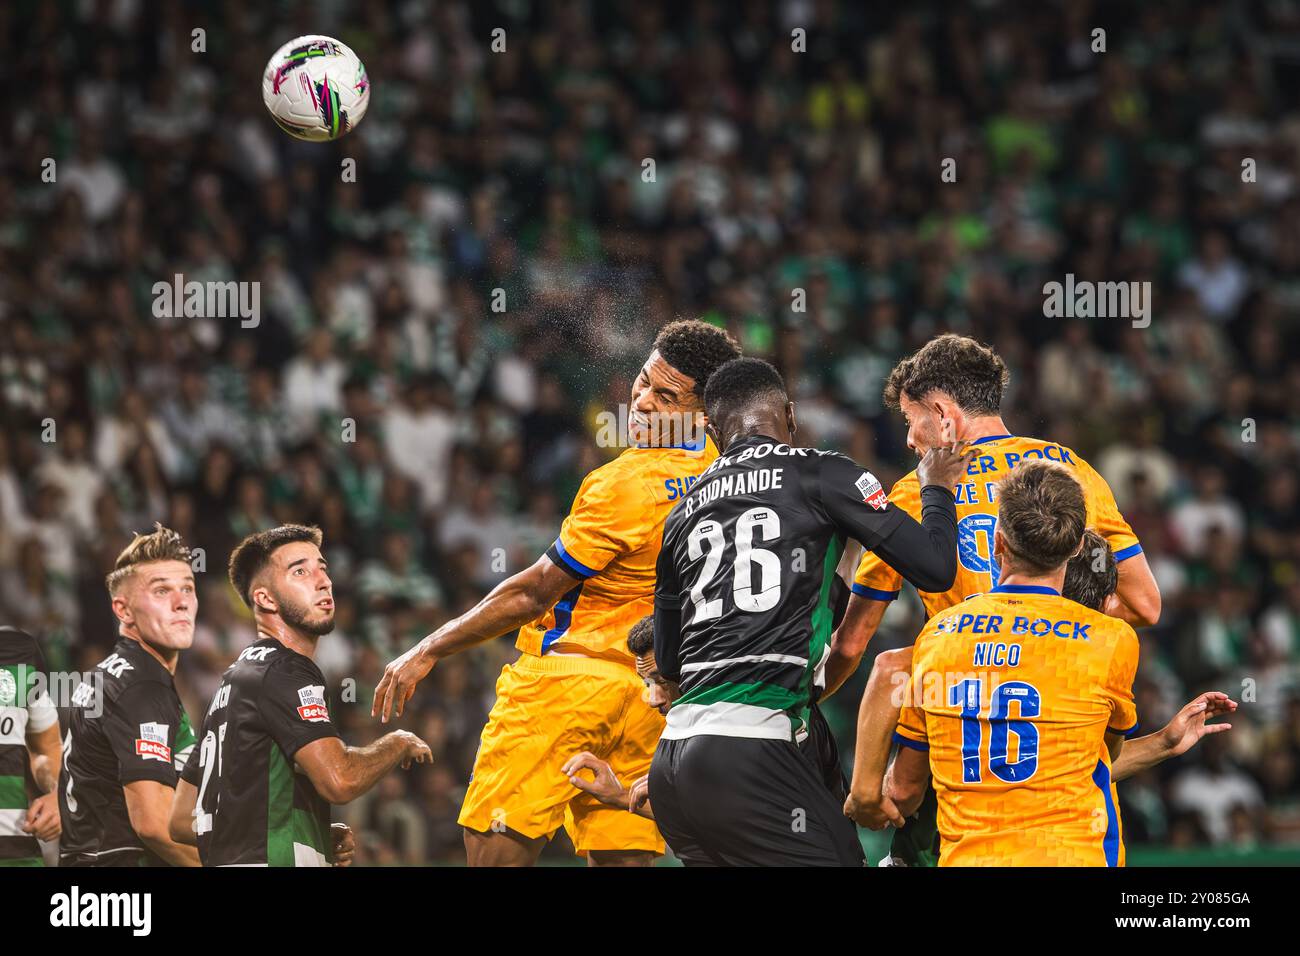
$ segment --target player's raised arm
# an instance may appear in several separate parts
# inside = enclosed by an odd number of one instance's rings
[[[953,487],[965,471],[973,454],[952,446],[928,450],[918,469],[922,501],[921,522],[887,500],[876,478],[843,456],[828,456],[822,464],[821,499],[828,513],[841,529],[872,550],[922,591],[942,591],[952,586],[957,570],[956,510]],[[855,595],[833,641],[826,669],[828,694],[833,692],[854,671],[885,610],[886,600],[869,600],[865,604]]]
[[[1190,701],[1161,731],[1126,742],[1112,766],[1112,778],[1117,782],[1186,752],[1207,735],[1224,732],[1231,729],[1231,723],[1207,724],[1208,719],[1234,712],[1238,704],[1222,692],[1207,692]]]
[[[1115,597],[1104,611],[1112,616],[1118,617],[1135,627],[1153,625],[1158,622],[1163,602],[1158,587],[1144,553],[1138,553],[1122,561],[1119,566],[1119,583]]]
[[[393,712],[400,716],[419,682],[424,679],[438,661],[455,653],[505,634],[535,620],[556,604],[575,585],[573,576],[554,562],[549,556],[543,555],[533,565],[502,582],[469,611],[445,624],[388,665],[376,690],[371,713],[386,723]]]
[[[952,586],[957,567],[956,514],[953,486],[964,473],[973,455],[955,448],[936,447],[927,452],[917,470],[922,487],[922,518],[920,522],[890,503],[875,477],[841,455],[826,456],[822,464],[820,498],[828,514],[840,529],[874,551],[922,591],[942,591]]]
[[[1152,626],[1158,622],[1163,604],[1158,585],[1136,535],[1119,510],[1109,485],[1091,465],[1080,461],[1078,467],[1078,478],[1092,497],[1094,513],[1089,524],[1110,544],[1118,564],[1118,582],[1115,592],[1100,610],[1135,627]]]

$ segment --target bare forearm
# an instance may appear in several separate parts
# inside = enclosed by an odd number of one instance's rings
[[[893,801],[902,817],[911,817],[917,810],[926,792],[927,782],[925,777],[903,780],[896,771],[896,765],[888,771],[884,785],[884,791]]]
[[[57,723],[45,730],[28,737],[28,746],[31,757],[31,768],[34,781],[42,793],[50,793],[56,789],[61,767],[62,756],[61,741]]]
[[[1117,782],[1137,774],[1166,760],[1172,753],[1165,740],[1163,730],[1146,736],[1126,741],[1112,766],[1112,779]]]
[[[345,760],[338,791],[330,796],[340,799],[331,799],[331,803],[341,804],[349,802],[369,790],[385,775],[401,762],[406,752],[406,746],[398,733],[390,733],[363,747],[345,747]]]
[[[900,709],[891,698],[892,685],[886,672],[873,670],[861,702],[858,721],[852,788],[856,794],[874,796],[880,793],[888,760],[893,729],[897,725]]]
[[[57,754],[52,757],[44,754],[33,755],[31,763],[34,780],[41,793],[50,793],[56,788],[60,769],[60,760]]]
[[[831,654],[826,665],[826,689],[821,699],[829,698],[855,672],[872,637],[877,630],[888,603],[853,595],[850,599],[840,626],[832,635]]]
[[[506,634],[536,619],[547,609],[538,599],[535,591],[528,590],[527,583],[517,576],[502,583],[466,613],[448,622],[424,639],[423,644],[427,653],[438,660]]]
[[[1144,554],[1138,554],[1120,563],[1116,593],[1117,603],[1108,612],[1136,628],[1156,625],[1160,617],[1162,602],[1158,586]]]
[[[147,848],[168,864],[172,866],[189,867],[199,867],[201,863],[196,846],[182,845],[172,840],[169,835],[158,834],[146,836],[140,833],[140,838]]]
[[[833,646],[825,668],[826,687],[819,700],[824,701],[834,694],[856,670],[862,655],[862,651],[855,654],[843,648]]]

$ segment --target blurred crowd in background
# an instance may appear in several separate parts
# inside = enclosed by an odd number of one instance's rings
[[[1143,726],[1154,731],[1198,691],[1217,688],[1242,701],[1231,732],[1120,786],[1128,846],[1217,847],[1226,855],[1300,841],[1300,20],[1300,3],[912,2],[575,2],[157,3],[144,0],[20,0],[0,5],[0,67],[11,95],[0,132],[0,618],[38,635],[54,667],[92,668],[116,637],[103,576],[132,534],[162,520],[203,551],[198,632],[177,679],[196,721],[226,666],[255,633],[227,580],[224,561],[239,537],[282,521],[319,523],[336,590],[338,627],[319,647],[345,740],[372,740],[371,692],[387,661],[546,550],[584,474],[619,452],[596,441],[601,413],[617,415],[659,325],[698,316],[732,330],[748,353],[775,360],[795,393],[803,443],[843,450],[891,482],[914,466],[899,416],[881,407],[881,385],[895,361],[943,330],[971,334],[999,348],[1014,376],[1002,411],[1011,430],[1068,444],[1102,472],[1140,539],[1165,597],[1161,625],[1144,632],[1136,699]],[[357,828],[366,864],[463,861],[456,815],[500,667],[516,654],[506,637],[437,666],[402,722],[431,743],[435,765],[393,775],[340,814]],[[301,144],[276,129],[259,100],[264,61],[286,39],[311,32],[339,36],[366,63],[373,93],[365,123],[337,144]],[[1078,279],[1152,282],[1152,320],[1044,318],[1043,284]],[[173,317],[152,290],[178,273],[186,280],[260,282],[260,320]],[[922,623],[919,603],[905,595],[891,610],[858,675],[826,708],[848,757],[857,702],[874,651],[909,642]]]

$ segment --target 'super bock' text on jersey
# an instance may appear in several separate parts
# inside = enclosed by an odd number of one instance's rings
[[[906,515],[887,500],[876,478],[843,455],[792,446],[757,435],[735,443],[704,474],[667,519],[659,562],[656,607],[680,611],[680,683],[682,694],[669,711],[664,739],[677,739],[701,733],[789,740],[805,717],[816,672],[824,665],[832,626],[831,587],[847,535],[871,549],[889,538]]]
[[[539,656],[554,652],[609,659],[633,667],[635,661],[625,645],[628,632],[637,621],[652,612],[656,565],[664,522],[674,505],[688,492],[701,473],[718,457],[712,440],[703,439],[693,445],[630,448],[586,476],[548,556],[575,577],[575,584],[544,617],[520,629],[517,645],[522,652]]]
[[[1130,625],[1067,599],[1048,587],[1003,585],[939,613],[928,622],[915,643],[912,678],[908,684],[895,740],[906,747],[927,750],[938,803],[938,821],[942,842],[939,865],[1030,866],[1120,866],[1124,859],[1121,826],[1111,778],[1106,732],[1132,736],[1138,728],[1132,685],[1138,661],[1138,639]]]
[[[1068,468],[1083,488],[1087,510],[1087,524],[1108,540],[1119,562],[1142,552],[1140,543],[1116,506],[1112,492],[1100,475],[1071,449],[1039,439],[1007,435],[989,436],[970,443],[976,455],[967,469],[966,478],[955,487],[958,519],[958,574],[952,588],[942,593],[919,592],[929,617],[974,595],[987,592],[998,582],[999,568],[991,552],[997,516],[996,484],[1021,462],[1044,459],[1057,462]],[[902,576],[878,556],[869,552],[862,557],[853,585],[854,594],[877,600],[892,600],[898,597]],[[891,502],[918,519],[921,505],[918,476],[914,470],[896,483],[889,495]]]
[[[193,743],[193,734],[169,670],[136,640],[120,637],[109,656],[98,664],[90,682],[82,682],[74,693],[63,744],[63,764],[59,782],[62,825],[60,856],[63,865],[121,864],[139,860],[158,865],[161,861],[145,849],[130,823],[123,787],[133,782],[151,780],[175,788],[186,749]]]
[[[22,631],[0,626],[0,866],[43,865],[37,838],[21,830],[28,808],[27,784],[29,760],[27,734],[46,731],[57,723],[56,711],[37,675],[45,675],[44,659],[34,638]]]
[[[314,661],[271,638],[263,638],[245,648],[225,673],[200,727],[196,747],[184,769],[183,779],[198,789],[194,826],[203,865],[324,866],[331,863],[330,808],[304,773],[295,770],[294,757],[300,748],[318,739],[338,736],[328,710],[324,678]]]

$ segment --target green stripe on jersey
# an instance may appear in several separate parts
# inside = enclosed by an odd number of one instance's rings
[[[28,803],[24,778],[20,776],[7,776],[0,776],[0,810],[24,810],[28,809]]]
[[[44,867],[45,863],[42,857],[25,857],[14,859],[0,859],[0,867]]]
[[[705,705],[719,703],[740,703],[782,711],[797,705],[801,699],[798,691],[763,682],[743,683],[728,682],[694,689],[674,702],[674,706],[686,704]]]
[[[276,867],[296,867],[295,844],[308,846],[330,860],[328,825],[323,828],[310,811],[295,806],[294,770],[275,741],[270,741],[268,796],[267,866]]]
[[[268,866],[295,866],[292,825],[293,793],[293,771],[277,744],[272,739],[268,744],[270,751],[268,763],[268,833],[266,850]]]
[[[803,697],[796,720],[804,726],[808,724],[810,704],[812,700],[813,680],[817,666],[820,662],[833,630],[833,611],[830,605],[832,588],[840,560],[843,554],[845,541],[842,535],[837,534],[832,537],[823,561],[823,576],[817,603],[811,615],[812,630],[810,639],[807,668],[799,686]]]

